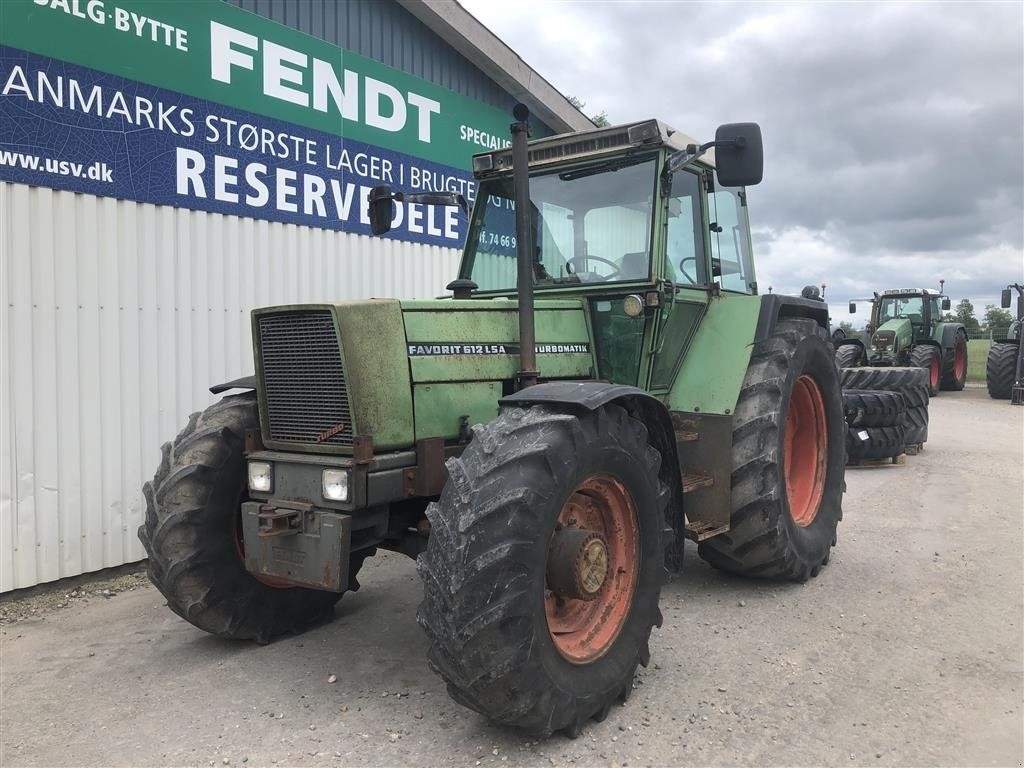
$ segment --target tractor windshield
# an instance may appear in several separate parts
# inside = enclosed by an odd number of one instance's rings
[[[879,326],[890,320],[901,318],[910,320],[914,324],[922,324],[924,315],[923,302],[922,296],[893,296],[882,299],[879,307],[878,318]]]
[[[645,280],[650,276],[653,202],[656,186],[657,157],[653,154],[639,157],[616,158],[596,164],[544,172],[530,176],[531,215],[536,249],[535,288]],[[472,279],[482,291],[507,291],[516,289],[517,261],[513,183],[511,176],[484,181],[480,186],[467,241],[460,277]]]

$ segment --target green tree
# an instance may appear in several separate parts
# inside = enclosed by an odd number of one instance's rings
[[[847,337],[853,336],[855,334],[855,330],[853,322],[849,320],[844,320],[840,322],[838,327],[845,333]]]
[[[1010,311],[1001,308],[994,305],[986,305],[984,316],[984,329],[995,336],[1005,336],[1008,329],[1013,320],[1013,316]]]
[[[975,316],[973,304],[968,299],[964,298],[956,305],[954,313],[956,322],[962,323],[969,334],[980,332],[981,328],[979,322]]]
[[[589,116],[596,126],[601,127],[606,127],[611,125],[610,121],[607,115],[606,111],[602,110],[598,115]],[[569,96],[568,99],[572,105],[582,112],[587,104],[576,96]]]

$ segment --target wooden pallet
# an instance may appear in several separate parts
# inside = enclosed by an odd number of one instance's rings
[[[909,444],[905,446],[905,451],[906,455],[917,455],[921,453],[924,449],[924,443],[919,443],[917,444]]]
[[[876,458],[848,459],[847,468],[883,467],[884,466],[900,466],[905,465],[907,453],[902,453],[896,456],[884,458]]]

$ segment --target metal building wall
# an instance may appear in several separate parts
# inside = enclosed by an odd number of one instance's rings
[[[5,183],[0,184],[0,275],[4,303],[0,319],[0,585],[0,592],[139,560],[145,555],[135,535],[144,513],[141,485],[157,468],[160,444],[176,435],[189,413],[213,402],[208,385],[253,372],[248,311],[259,305],[381,296],[420,297],[439,295],[458,267],[456,250]]]
[[[397,3],[380,0],[225,0],[231,4],[363,56],[421,78],[485,104],[496,107],[510,114],[516,100],[477,67],[457,52]]]

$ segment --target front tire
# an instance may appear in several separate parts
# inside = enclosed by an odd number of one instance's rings
[[[856,344],[844,344],[837,348],[835,354],[835,362],[839,368],[846,368],[855,367],[863,365],[864,357],[862,348]]]
[[[942,366],[941,389],[949,391],[960,391],[964,388],[967,376],[968,361],[967,336],[963,329],[958,329],[955,335],[953,349],[943,356]]]
[[[929,344],[921,344],[912,348],[910,358],[911,366],[921,368],[927,372],[928,380],[929,396],[936,396],[940,390],[940,384],[942,364],[942,357],[940,349]]]
[[[162,459],[155,476],[143,489],[147,504],[146,519],[137,533],[148,554],[148,576],[166,599],[170,609],[200,629],[225,638],[248,639],[263,643],[282,633],[298,630],[329,613],[341,594],[297,587],[283,588],[262,582],[246,570],[240,550],[240,505],[247,497],[246,471],[243,452],[246,430],[258,428],[256,397],[250,393],[226,397],[200,413],[193,414],[183,431],[162,449]],[[363,560],[352,555],[354,570]]]
[[[838,373],[830,348],[813,319],[780,320],[775,335],[755,345],[735,411],[733,434],[732,513],[730,531],[699,543],[698,554],[715,567],[745,575],[800,581],[816,575],[828,559],[836,538],[844,488],[846,427]]]
[[[668,490],[658,479],[661,456],[648,444],[646,428],[616,405],[608,405],[594,412],[570,414],[542,406],[505,408],[490,425],[474,427],[474,439],[460,457],[449,462],[449,478],[439,501],[427,508],[432,533],[417,565],[425,590],[417,618],[430,639],[429,664],[446,681],[451,698],[496,722],[516,726],[541,736],[563,729],[575,737],[589,718],[603,719],[614,702],[628,697],[636,667],[649,661],[648,641],[653,626],[662,624],[657,602],[665,579],[663,540]],[[555,599],[567,574],[558,575],[561,536],[596,530],[607,543],[607,577],[592,600],[564,598],[560,607]]]

